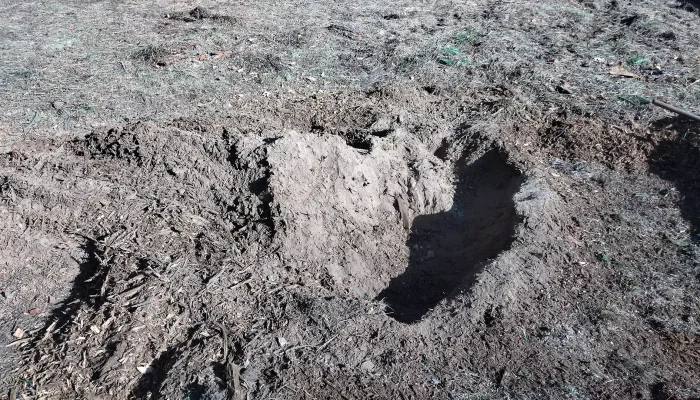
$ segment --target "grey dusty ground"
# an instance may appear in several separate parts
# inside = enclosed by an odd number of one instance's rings
[[[210,2],[62,1],[0,2],[0,354],[0,395],[12,399],[563,399],[691,399],[700,397],[700,236],[700,127],[648,103],[653,97],[700,114],[700,5],[694,0],[445,1],[353,2]]]

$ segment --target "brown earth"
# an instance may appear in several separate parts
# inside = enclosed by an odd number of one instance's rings
[[[0,388],[9,398],[262,399],[282,398],[377,399],[603,398],[700,399],[700,126],[644,104],[643,97],[659,96],[696,111],[700,104],[700,15],[694,2],[646,2],[591,1],[548,3],[481,1],[460,3],[340,4],[296,3],[243,5],[171,3],[5,4],[2,72],[8,95],[0,101],[0,240]],[[44,37],[41,56],[21,50]],[[634,78],[611,75],[617,65]]]

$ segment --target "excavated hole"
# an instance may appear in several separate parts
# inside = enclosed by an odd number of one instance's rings
[[[391,280],[390,285],[378,295],[377,299],[384,300],[388,307],[387,313],[400,322],[411,323],[418,321],[442,300],[456,292],[469,290],[476,275],[488,261],[509,248],[514,239],[515,227],[518,221],[513,198],[524,180],[522,174],[507,162],[506,156],[497,150],[491,150],[471,165],[457,165],[458,180],[452,209],[446,212],[418,216],[412,221],[411,231],[407,244],[410,249],[410,257],[408,266],[404,273]]]

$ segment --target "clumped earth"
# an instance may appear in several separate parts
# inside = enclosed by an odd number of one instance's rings
[[[0,25],[0,78],[6,91],[0,102],[0,391],[10,399],[412,399],[590,398],[700,399],[700,125],[651,107],[646,100],[655,97],[700,112],[700,8],[695,1],[520,1],[316,3],[312,1],[250,4],[171,2],[64,2],[3,4],[5,23]]]

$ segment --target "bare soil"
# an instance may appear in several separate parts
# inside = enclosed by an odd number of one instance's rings
[[[700,7],[695,1],[581,1],[547,2],[484,0],[461,2],[257,2],[251,4],[172,2],[61,2],[0,3],[0,79],[5,90],[0,105],[0,393],[10,399],[563,399],[700,399],[700,125],[646,104],[654,96],[700,113]]]

